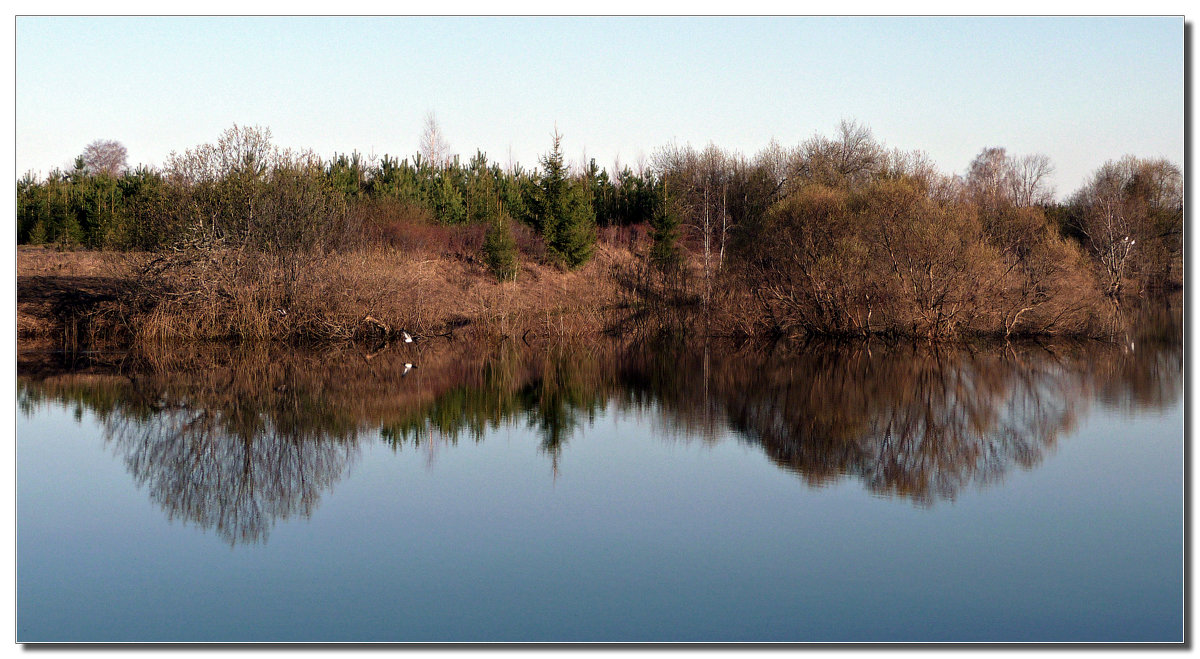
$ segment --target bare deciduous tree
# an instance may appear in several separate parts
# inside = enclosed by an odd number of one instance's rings
[[[121,143],[115,140],[96,140],[86,146],[81,156],[86,170],[90,173],[97,174],[104,173],[114,176],[119,176],[126,168],[127,150]]]
[[[254,126],[239,126],[235,124],[223,133],[215,144],[204,144],[187,150],[181,154],[173,152],[168,156],[165,171],[173,179],[189,183],[210,182],[233,176],[252,180],[264,175],[277,164],[293,157],[290,151],[280,149],[272,143],[272,134],[269,128]]]
[[[1054,169],[1048,157],[1043,154],[1031,154],[1019,157],[1009,156],[1003,147],[987,147],[972,161],[967,176],[967,190],[973,200],[988,212],[994,212],[1009,206],[1024,207],[1047,204],[1053,199],[1053,191],[1049,179]]]
[[[1054,168],[1048,156],[1041,154],[1029,154],[1018,158],[1010,159],[1010,175],[1009,185],[1011,189],[1013,202],[1020,207],[1048,204],[1053,200],[1053,188],[1050,184],[1049,177],[1054,173]]]
[[[429,112],[426,116],[424,127],[420,141],[419,149],[422,157],[435,167],[444,167],[449,164],[450,156],[450,148],[437,122],[433,112]]]
[[[802,144],[796,154],[791,178],[800,181],[839,186],[845,185],[852,186],[863,184],[878,174],[884,163],[886,154],[882,146],[875,140],[869,127],[853,121],[844,120],[839,124],[836,135],[832,138],[817,135]]]
[[[690,146],[682,147],[672,144],[656,153],[654,168],[664,179],[686,234],[701,245],[704,302],[710,302],[716,277],[722,269],[730,224],[728,197],[732,174],[739,165],[737,158],[712,144],[699,152]]]
[[[1085,243],[1099,262],[1109,294],[1119,296],[1130,269],[1151,280],[1141,284],[1158,284],[1169,275],[1173,261],[1180,261],[1182,246],[1178,239],[1182,229],[1182,179],[1178,168],[1164,160],[1146,160],[1127,156],[1118,161],[1110,161],[1097,170],[1090,182],[1073,197],[1072,204],[1076,210],[1076,230],[1085,237]]]
[[[344,200],[322,184],[323,166],[319,158],[309,150],[296,152],[273,145],[268,128],[235,125],[222,134],[216,143],[200,145],[181,154],[171,152],[165,168],[166,177],[176,184],[180,196],[173,211],[179,226],[189,233],[195,246],[215,246],[222,241],[247,241],[281,254],[308,247],[336,220],[344,207]]]
[[[1003,147],[985,147],[975,158],[970,165],[966,181],[968,192],[975,202],[987,210],[993,210],[1011,202],[1010,167],[1008,155]]]
[[[793,149],[786,148],[773,138],[762,150],[757,153],[754,159],[755,164],[762,168],[769,175],[777,190],[783,187],[788,177],[788,169],[789,163],[794,157]]]

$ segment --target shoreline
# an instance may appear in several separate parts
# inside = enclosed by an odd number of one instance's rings
[[[608,245],[599,247],[594,261],[574,272],[523,261],[518,282],[498,282],[478,260],[383,249],[331,253],[303,267],[297,279],[281,283],[250,264],[243,273],[247,301],[234,300],[238,308],[204,308],[204,303],[164,296],[153,310],[133,309],[145,292],[134,274],[139,265],[152,259],[152,254],[58,249],[21,245],[17,251],[17,335],[19,345],[56,343],[67,347],[97,343],[128,346],[145,341],[217,341],[318,344],[397,340],[404,330],[418,337],[477,335],[482,336],[583,336],[601,331],[618,300],[608,271],[633,261],[630,250]]]
[[[136,310],[139,282],[132,275],[136,265],[154,258],[148,254],[61,249],[21,245],[17,251],[17,339],[21,351],[35,346],[74,349],[91,346],[127,348],[142,342],[165,343],[177,341],[272,343],[313,346],[352,343],[384,344],[402,340],[402,331],[420,338],[458,337],[529,340],[576,339],[626,333],[696,333],[718,338],[779,339],[787,335],[729,331],[730,325],[699,330],[697,324],[712,321],[699,307],[654,306],[621,283],[638,261],[634,248],[602,242],[593,261],[573,272],[521,260],[518,282],[498,282],[480,261],[442,254],[407,253],[388,249],[327,254],[304,266],[298,278],[281,284],[250,265],[245,267],[247,298],[266,290],[270,295],[236,307],[204,307],[199,303],[165,297],[150,312]],[[931,340],[940,344],[1016,339],[1113,339],[1094,335],[1063,332],[1005,336],[977,332]],[[826,340],[930,341],[925,337],[892,332],[857,336],[809,334],[804,337]]]

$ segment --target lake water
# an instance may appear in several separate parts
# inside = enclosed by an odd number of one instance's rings
[[[18,641],[1182,641],[1184,623],[1183,356],[1176,312],[1170,329],[1106,342],[939,348],[887,344],[746,346],[668,342],[532,348],[511,341],[481,346],[440,340],[414,346],[347,347],[320,353],[185,347],[115,354],[22,353],[18,382]]]

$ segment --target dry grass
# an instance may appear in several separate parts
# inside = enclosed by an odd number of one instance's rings
[[[102,252],[62,250],[40,246],[23,246],[17,248],[17,331],[21,341],[56,341],[69,344],[78,340],[105,306],[121,295],[127,281],[116,255]]]
[[[416,250],[385,246],[362,247],[286,259],[244,251],[210,251],[166,258],[148,254],[106,255],[94,252],[56,252],[39,248],[21,251],[18,258],[22,284],[19,299],[19,326],[32,328],[21,336],[47,335],[64,330],[72,295],[100,288],[87,312],[90,338],[127,338],[145,341],[216,339],[295,342],[387,338],[403,329],[420,336],[440,335],[523,338],[588,336],[604,330],[617,292],[609,274],[615,265],[635,258],[628,250],[601,243],[593,260],[577,271],[566,271],[523,259],[517,282],[498,283],[478,258],[459,257],[427,249]],[[50,282],[39,272],[70,272]],[[53,282],[58,298],[43,291]]]
[[[518,281],[499,283],[482,262],[478,249],[469,246],[472,233],[427,225],[422,217],[398,215],[378,226],[392,226],[404,240],[361,241],[324,252],[283,256],[229,249],[157,254],[123,254],[22,247],[18,251],[18,329],[23,345],[34,338],[59,341],[66,347],[121,341],[229,340],[300,343],[392,340],[404,329],[414,335],[523,340],[587,338],[602,333],[657,333],[664,330],[734,336],[769,335],[771,328],[744,286],[732,286],[726,277],[715,282],[711,307],[700,305],[700,272],[694,257],[679,279],[668,281],[644,268],[645,228],[602,229],[593,259],[575,272],[545,265],[522,250]],[[1020,316],[1023,322],[1038,318],[1040,310]]]
[[[19,245],[17,249],[17,274],[19,278],[47,276],[95,277],[108,275],[110,259],[106,253],[95,251],[83,251],[61,250],[52,247],[29,245]]]

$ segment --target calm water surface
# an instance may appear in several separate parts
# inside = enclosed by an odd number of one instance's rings
[[[1117,342],[938,349],[909,346],[736,346],[669,343],[547,348],[439,343],[307,354],[187,347],[167,351],[94,355],[22,354],[18,382],[18,641],[496,641],[669,640],[904,641],[1181,641],[1183,632],[1183,350],[1176,329]]]

